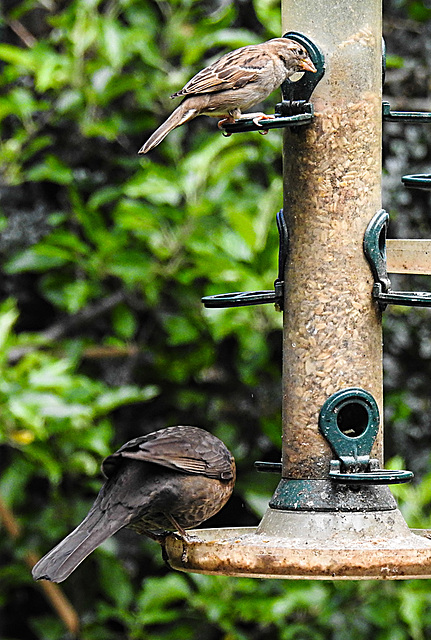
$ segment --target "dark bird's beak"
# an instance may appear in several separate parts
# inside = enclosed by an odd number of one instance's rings
[[[309,71],[314,73],[318,71],[317,70],[314,65],[312,61],[308,58],[304,59],[299,62],[299,66],[305,71]]]

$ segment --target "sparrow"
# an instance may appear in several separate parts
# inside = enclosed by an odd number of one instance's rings
[[[183,100],[163,124],[155,131],[137,153],[145,154],[159,144],[171,130],[200,115],[224,117],[218,124],[231,123],[240,117],[243,112],[266,98],[287,79],[297,72],[309,71],[313,73],[317,71],[305,48],[297,42],[287,38],[275,38],[261,44],[246,46],[228,53],[212,64],[199,72],[179,91],[173,94],[171,98],[185,96]],[[260,115],[261,119],[269,118],[263,114],[252,114],[255,116]]]
[[[218,512],[228,500],[233,490],[236,474],[234,458],[222,441],[205,430],[192,426],[171,426],[129,441],[102,462],[102,471],[106,480],[88,514],[76,528],[33,567],[32,574],[35,580],[43,579],[58,582],[65,580],[88,555],[105,540],[124,527],[130,528],[163,544],[167,533],[176,531],[187,541],[188,535],[185,530],[198,525]]]

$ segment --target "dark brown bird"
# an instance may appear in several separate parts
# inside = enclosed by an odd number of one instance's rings
[[[152,538],[163,540],[167,532],[176,531],[187,538],[185,530],[196,526],[218,512],[228,500],[233,490],[236,475],[234,458],[221,440],[204,430],[191,426],[172,426],[132,440],[102,462],[102,471],[107,479],[88,514],[79,526],[37,563],[31,572],[36,580],[43,579],[60,582],[66,579],[74,570],[96,547],[123,527],[131,528]]]
[[[316,69],[305,48],[298,43],[287,38],[276,38],[260,44],[242,47],[227,54],[197,74],[179,91],[173,94],[171,98],[184,96],[184,100],[167,119],[151,136],[137,153],[145,154],[159,144],[171,130],[200,115],[205,115],[225,118],[220,122],[233,122],[240,117],[241,113],[265,99],[288,78],[297,72],[310,71],[314,73]],[[269,117],[257,113],[252,116]]]

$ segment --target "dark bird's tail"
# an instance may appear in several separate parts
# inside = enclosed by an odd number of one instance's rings
[[[38,580],[43,579],[59,583],[66,579],[87,556],[106,539],[127,524],[128,518],[110,518],[100,508],[96,502],[82,523],[46,555],[33,567],[32,574],[34,579]]]
[[[150,137],[137,153],[141,154],[145,154],[155,147],[175,128],[194,118],[200,114],[198,110],[187,105],[187,100],[179,105],[167,119]]]

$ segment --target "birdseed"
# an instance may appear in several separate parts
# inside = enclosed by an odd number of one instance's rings
[[[290,234],[290,252],[287,266],[284,345],[284,475],[291,477],[326,477],[332,453],[318,432],[318,416],[323,402],[336,391],[350,387],[361,387],[371,392],[382,408],[382,370],[380,313],[371,296],[373,278],[363,253],[362,244],[365,228],[380,206],[380,182],[381,168],[380,145],[380,96],[365,92],[360,101],[343,104],[316,104],[316,118],[311,128],[297,132],[285,132],[285,166],[287,175],[284,211]],[[381,458],[380,441],[372,454]],[[360,32],[355,37],[358,42],[369,34]]]

